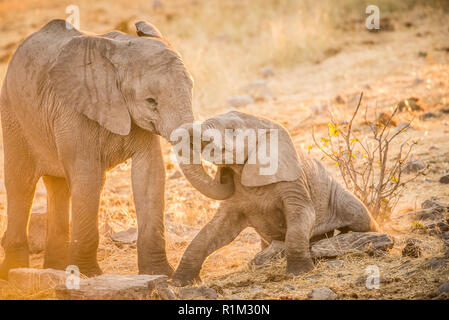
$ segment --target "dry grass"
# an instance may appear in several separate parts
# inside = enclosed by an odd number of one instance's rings
[[[390,109],[398,100],[414,96],[420,97],[426,110],[435,110],[449,104],[449,55],[443,50],[447,45],[447,32],[449,25],[446,12],[437,8],[448,1],[368,1],[350,0],[336,1],[238,0],[219,1],[189,0],[163,1],[165,8],[154,10],[149,0],[123,1],[105,1],[5,0],[0,2],[0,57],[9,57],[23,38],[52,18],[66,18],[65,7],[74,3],[80,6],[82,29],[100,33],[116,28],[134,33],[133,21],[144,19],[153,22],[181,53],[195,80],[194,110],[197,116],[207,117],[225,110],[227,97],[241,93],[241,87],[260,77],[259,68],[273,66],[276,76],[266,79],[276,98],[247,106],[242,110],[263,115],[280,121],[290,130],[296,147],[305,150],[312,142],[310,125],[315,124],[319,135],[327,130],[327,112],[315,112],[312,106],[328,105],[339,119],[347,119],[353,109],[351,98],[363,89],[366,103],[378,104],[380,111]],[[312,287],[328,286],[336,290],[341,298],[383,298],[388,299],[427,298],[439,283],[449,280],[448,269],[427,270],[423,268],[424,259],[441,255],[443,242],[434,237],[412,233],[412,221],[399,219],[388,222],[382,227],[397,238],[395,248],[386,257],[343,256],[344,268],[333,269],[321,261],[311,273],[293,279],[284,275],[285,262],[281,261],[260,269],[249,268],[246,263],[260,250],[257,233],[247,229],[232,243],[210,256],[204,265],[201,275],[206,285],[212,286],[225,298],[264,298],[303,299]],[[398,206],[398,211],[419,207],[422,200],[437,194],[443,201],[449,202],[449,192],[438,184],[438,177],[449,169],[448,157],[449,143],[447,139],[449,117],[444,115],[431,121],[420,121],[419,115],[405,113],[397,116],[397,123],[405,122],[414,117],[413,128],[407,132],[407,137],[419,141],[413,155],[430,164],[429,175],[411,183]],[[166,197],[167,250],[170,263],[176,267],[185,248],[202,226],[212,217],[219,203],[203,197],[182,178],[167,180]],[[130,184],[130,168],[128,162],[109,172],[101,201],[100,224],[107,222],[117,231],[137,225]],[[117,247],[107,236],[102,236],[98,254],[101,267],[108,273],[137,273],[136,247],[132,246]],[[391,17],[395,32],[370,33],[363,29],[366,3],[380,4],[382,17]],[[369,291],[355,284],[369,264],[378,265],[385,279],[380,290]],[[421,238],[424,249],[424,257],[407,262],[399,253],[407,237]],[[29,296],[11,288],[0,294],[4,299],[29,299],[54,298],[50,292]],[[6,229],[5,209],[6,205],[5,189],[0,189],[0,234]],[[168,144],[163,145],[168,178],[178,170],[171,160]],[[45,207],[45,188],[40,181],[33,208]],[[41,254],[32,256],[31,266],[40,268],[43,258]],[[367,134],[369,130],[358,122],[355,127],[359,135]],[[341,95],[348,103],[339,105],[333,102],[336,95]],[[0,80],[5,76],[6,61],[0,61]],[[337,170],[332,163],[324,162],[337,178]],[[418,57],[418,51],[427,51],[427,58]],[[311,154],[320,158],[319,150],[312,149]],[[430,152],[429,146],[437,146],[437,151]],[[405,27],[405,22],[412,22],[412,27]]]

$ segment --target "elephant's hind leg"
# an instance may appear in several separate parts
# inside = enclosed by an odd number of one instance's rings
[[[9,136],[9,131],[4,131],[5,180],[5,185],[7,193],[7,229],[2,242],[5,253],[5,257],[0,267],[0,278],[7,278],[9,270],[13,268],[24,267],[28,267],[29,263],[29,256],[27,236],[27,229],[30,212],[34,196],[36,184],[39,177],[37,176],[35,162],[25,142],[18,137],[14,144],[14,138]]]
[[[44,268],[65,269],[68,262],[68,253],[70,240],[69,227],[70,192],[66,179],[57,177],[47,176],[42,177],[47,190],[47,222],[46,243],[44,263]]]

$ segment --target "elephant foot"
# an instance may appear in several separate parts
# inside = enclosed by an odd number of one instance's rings
[[[197,282],[201,282],[201,279],[199,275],[184,274],[177,272],[175,272],[175,273],[170,281],[170,285],[177,287],[182,287],[193,284]]]
[[[101,269],[98,265],[97,263],[88,265],[84,264],[82,265],[74,263],[69,264],[72,265],[79,267],[80,274],[81,274],[89,278],[97,276],[104,274],[103,273]]]
[[[314,264],[312,259],[310,258],[305,258],[303,259],[295,260],[294,262],[290,261],[289,262],[287,258],[287,264],[286,273],[289,274],[296,276],[300,274],[309,272],[310,271],[314,268]]]
[[[170,278],[174,272],[174,270],[172,266],[167,262],[164,262],[166,263],[156,265],[140,266],[139,267],[139,274],[158,275],[166,275]]]
[[[0,265],[0,279],[5,279],[5,281],[8,277],[9,270],[16,268],[28,268],[29,266],[29,257],[28,250],[26,249],[21,249],[23,250],[18,250],[13,253],[7,253],[5,258],[4,260]]]

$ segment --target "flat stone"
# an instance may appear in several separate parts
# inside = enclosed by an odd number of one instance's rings
[[[423,224],[423,226],[428,233],[431,234],[441,234],[447,231],[449,231],[449,219],[443,219],[441,220],[434,221],[428,222]]]
[[[321,288],[316,288],[312,290],[312,291],[308,293],[308,297],[312,300],[334,300],[336,299],[338,295],[328,287],[319,287]]]
[[[284,242],[276,240],[275,240],[271,242],[271,243],[268,247],[256,254],[256,255],[250,262],[250,264],[258,266],[277,259],[281,258],[285,256],[285,246]]]
[[[446,268],[448,264],[448,262],[445,258],[437,257],[433,257],[435,258],[431,258],[423,262],[422,267],[425,269],[437,270],[436,269]]]
[[[326,265],[332,268],[337,269],[342,268],[344,264],[345,263],[341,260],[335,259],[337,260],[330,260],[325,262]]]
[[[439,180],[440,183],[445,184],[449,184],[449,174],[442,176]]]
[[[311,250],[312,258],[331,258],[336,257],[350,253],[359,252],[365,252],[369,254],[375,253],[377,251],[386,251],[392,248],[394,244],[392,239],[386,234],[371,232],[349,232],[351,233],[340,234],[330,238],[321,240],[312,245]]]
[[[8,278],[9,283],[14,287],[24,292],[35,293],[49,290],[53,289],[59,285],[65,284],[66,280],[69,275],[64,271],[52,269],[45,269],[23,268],[19,268],[15,269],[12,269],[9,271]]]
[[[135,300],[148,298],[159,283],[167,281],[167,276],[163,275],[131,275],[109,274],[104,274],[97,277],[86,279],[81,279],[79,285],[79,289],[69,289],[64,285],[60,285],[56,287],[56,297],[61,300]]]
[[[333,258],[350,253],[355,253],[364,252],[370,254],[385,252],[393,247],[394,243],[392,239],[386,234],[371,232],[351,232],[349,233],[341,234],[315,242],[311,246],[311,254],[312,258]],[[251,265],[259,266],[280,258],[285,257],[285,244],[281,241],[274,240],[267,248],[256,254],[256,255],[250,262]]]
[[[418,172],[427,168],[427,166],[423,161],[419,160],[410,160],[404,165],[403,170],[403,171],[405,174],[414,173]]]
[[[180,299],[190,300],[193,299],[197,300],[200,299],[209,299],[213,300],[218,299],[218,295],[216,291],[214,289],[203,286],[199,286],[201,287],[181,288],[180,287],[178,294]]]
[[[171,180],[181,178],[183,176],[181,172],[178,170],[177,170],[168,178]]]
[[[260,75],[265,78],[272,77],[273,77],[275,73],[274,72],[273,68],[269,66],[268,66],[266,67],[265,67],[259,70]]]
[[[111,235],[111,239],[116,242],[122,244],[133,244],[137,242],[138,234],[138,230],[135,228],[130,228],[127,230],[118,232]]]
[[[254,103],[254,99],[253,98],[249,96],[243,95],[244,96],[239,96],[231,97],[227,100],[228,106],[236,108],[238,108],[246,106],[246,105]]]

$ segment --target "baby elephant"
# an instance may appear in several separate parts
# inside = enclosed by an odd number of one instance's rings
[[[322,236],[337,229],[342,232],[355,231],[361,232],[378,231],[378,227],[365,206],[353,195],[342,187],[325,169],[320,162],[297,153],[288,132],[280,124],[247,114],[233,111],[207,120],[200,127],[202,135],[203,157],[205,157],[205,144],[213,138],[213,151],[210,157],[218,167],[216,179],[234,179],[235,191],[233,196],[221,202],[219,209],[213,218],[197,235],[186,250],[172,280],[173,284],[181,286],[191,283],[194,279],[198,279],[203,262],[210,254],[233,241],[240,232],[247,227],[252,227],[257,231],[265,245],[274,240],[281,240],[286,242],[287,272],[294,275],[311,270],[313,266],[308,241],[313,237]],[[240,137],[235,133],[233,144],[226,140],[225,128],[229,132],[247,133],[242,149],[232,148]],[[229,159],[230,153],[235,156],[232,164],[220,164],[221,156],[217,156],[217,151]],[[263,157],[254,157],[272,151],[270,157],[274,164],[267,161],[262,161]],[[188,128],[191,136],[198,135],[198,128],[192,126]],[[256,133],[256,139],[249,139],[251,131]],[[235,161],[240,157],[241,162]]]

